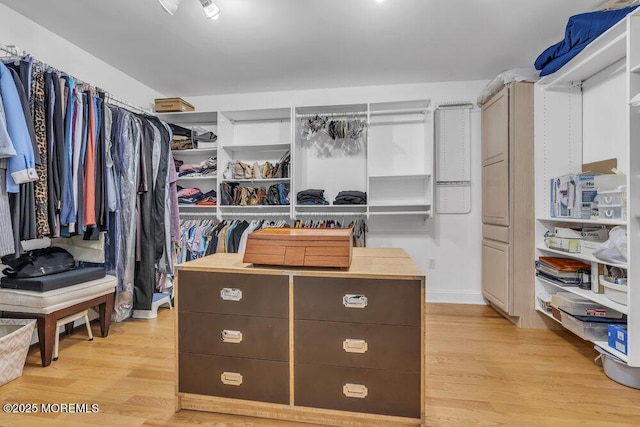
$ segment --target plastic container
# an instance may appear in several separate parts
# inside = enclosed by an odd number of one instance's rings
[[[626,206],[621,205],[604,205],[598,204],[598,216],[600,219],[617,220],[621,219],[624,220],[626,219]]]
[[[627,284],[617,284],[605,279],[603,275],[599,275],[599,282],[604,288],[604,295],[611,300],[615,302],[627,306]]]
[[[581,338],[586,340],[597,341],[606,341],[608,338],[608,326],[606,323],[592,322],[587,322],[581,321],[561,310],[561,322],[564,327]]]
[[[602,366],[605,374],[611,379],[623,385],[640,390],[640,368],[629,366],[621,360],[617,358],[598,346],[593,347],[600,353],[595,359],[595,363]]]
[[[598,202],[598,206],[604,205],[607,206],[619,206],[626,205],[626,185],[623,185],[611,190],[602,189],[598,188],[598,193],[596,197],[596,201]]]

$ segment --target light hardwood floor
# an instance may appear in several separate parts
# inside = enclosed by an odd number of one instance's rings
[[[591,345],[566,332],[517,329],[487,306],[428,304],[426,320],[427,334],[427,384],[426,399],[427,425],[436,426],[640,426],[640,391],[622,386],[608,379],[592,361],[596,354]],[[93,324],[95,340],[89,343],[82,328],[78,328],[72,336],[60,338],[60,360],[45,368],[41,367],[38,349],[34,345],[30,350],[22,378],[0,387],[0,403],[98,403],[99,414],[36,414],[8,415],[0,412],[0,426],[80,426],[95,425],[118,426],[168,426],[201,425],[224,427],[302,426],[302,424],[190,411],[174,412],[174,311],[160,309],[159,318],[151,320],[133,320],[112,324],[108,339],[98,338],[98,324]]]

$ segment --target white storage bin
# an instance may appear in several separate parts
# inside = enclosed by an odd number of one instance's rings
[[[611,300],[615,302],[623,305],[627,305],[627,284],[616,284],[612,282],[605,279],[603,275],[600,275],[599,278],[600,285],[604,286],[604,295]]]
[[[619,359],[609,353],[598,346],[594,347],[600,354],[596,359],[596,364],[600,360],[604,370],[604,373],[611,379],[623,385],[637,389],[640,389],[640,368],[635,367],[631,367]]]
[[[604,341],[608,339],[608,327],[607,323],[591,322],[583,322],[561,310],[561,322],[564,327],[581,338],[586,340],[597,341]]]
[[[618,205],[602,205],[598,204],[598,217],[602,219],[608,219],[613,220],[622,219],[626,219],[626,206]]]
[[[598,206],[604,205],[607,206],[621,206],[626,204],[626,186],[623,185],[611,190],[604,189],[598,188],[598,192],[596,198],[597,203],[598,201]]]

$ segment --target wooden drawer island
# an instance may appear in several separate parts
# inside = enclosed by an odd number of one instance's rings
[[[179,265],[176,285],[177,327],[177,358],[176,409],[189,409],[342,426],[424,425],[424,317],[425,279],[423,273],[402,249],[354,248],[351,267],[342,269],[298,267],[294,268],[259,266],[243,263],[240,254],[217,254]]]

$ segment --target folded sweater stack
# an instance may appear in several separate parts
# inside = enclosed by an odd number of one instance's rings
[[[357,191],[340,191],[336,197],[333,203],[335,205],[361,205],[367,203],[366,194],[365,192]]]

